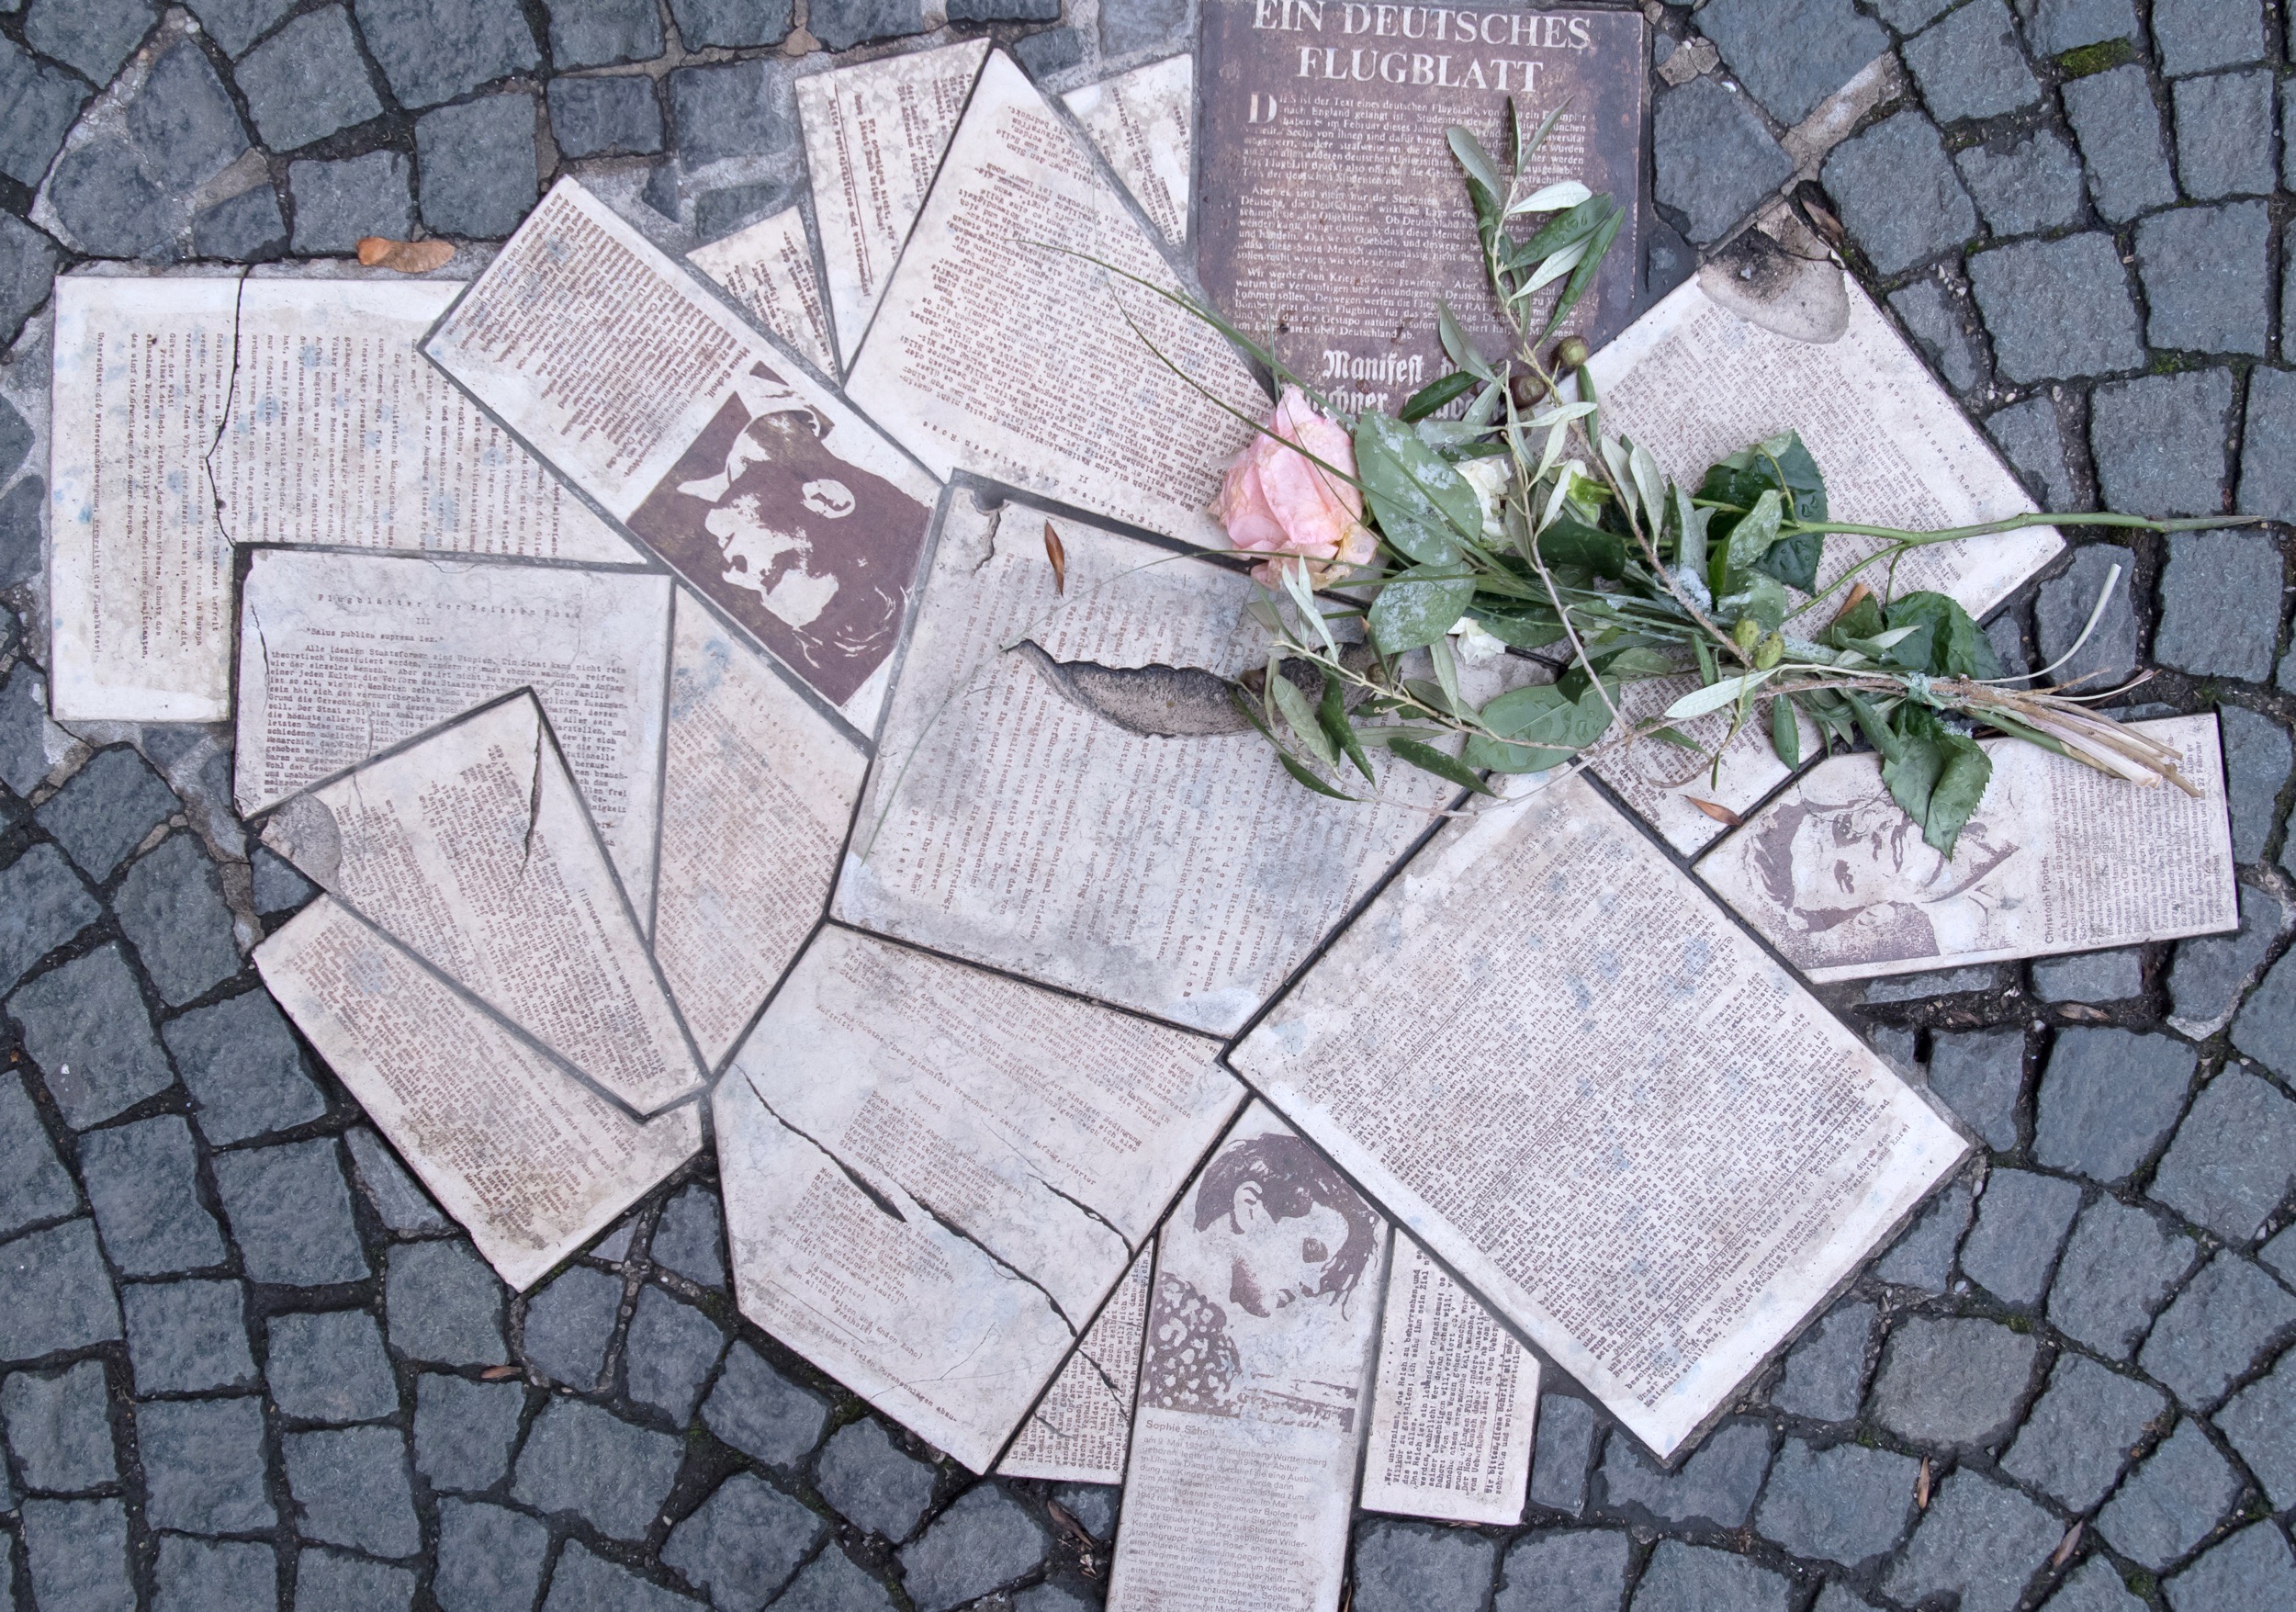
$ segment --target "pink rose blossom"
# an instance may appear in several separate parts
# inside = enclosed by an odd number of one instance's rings
[[[1266,434],[1257,434],[1229,466],[1212,509],[1235,548],[1300,558],[1266,562],[1253,569],[1254,578],[1271,588],[1281,586],[1282,567],[1304,563],[1310,585],[1321,585],[1336,573],[1368,563],[1376,542],[1362,520],[1363,496],[1349,479],[1356,470],[1351,440],[1343,427],[1319,413],[1296,385],[1286,387]]]

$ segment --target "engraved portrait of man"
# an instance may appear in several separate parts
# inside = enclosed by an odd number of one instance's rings
[[[1308,1142],[1288,1133],[1277,1132],[1233,1140],[1212,1157],[1191,1200],[1183,1203],[1162,1236],[1141,1391],[1147,1403],[1170,1409],[1312,1425],[1353,1426],[1353,1394],[1337,1389],[1339,1372],[1321,1370],[1317,1347],[1330,1329],[1314,1312],[1346,1304],[1378,1252],[1382,1227],[1378,1215]]]

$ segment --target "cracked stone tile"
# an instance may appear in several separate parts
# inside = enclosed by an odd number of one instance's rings
[[[181,1116],[172,1114],[86,1133],[80,1142],[81,1169],[105,1249],[117,1268],[129,1277],[175,1275],[220,1265],[228,1256],[221,1231],[197,1195],[197,1158],[189,1126]]]
[[[2070,1350],[2058,1358],[2045,1390],[2001,1462],[2003,1470],[2014,1478],[2038,1487],[2075,1512],[2086,1512],[2102,1499],[2124,1469],[2134,1448],[2169,1410],[2169,1401],[2156,1389],[2114,1372]]]
[[[1976,1223],[1961,1247],[1960,1263],[1964,1275],[2008,1303],[2029,1308],[2038,1304],[2045,1294],[2049,1274],[2080,1207],[2081,1189],[2074,1181],[2002,1167],[1992,1171],[1979,1202]]]
[[[598,1612],[610,1607],[615,1612],[688,1612],[697,1605],[689,1598],[643,1580],[620,1566],[596,1556],[577,1540],[568,1541],[553,1574],[551,1591],[544,1602],[543,1612]]]
[[[0,989],[12,988],[36,961],[73,939],[101,917],[101,910],[66,859],[52,844],[35,843],[0,873],[0,912],[8,915],[0,927]]]

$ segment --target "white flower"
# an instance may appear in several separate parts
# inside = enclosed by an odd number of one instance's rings
[[[1456,468],[1475,490],[1480,508],[1484,536],[1487,540],[1503,541],[1504,529],[1501,515],[1502,502],[1512,480],[1513,462],[1507,456],[1500,455],[1468,459],[1458,464]]]
[[[1450,630],[1457,639],[1456,652],[1460,659],[1470,665],[1480,665],[1488,663],[1503,655],[1506,647],[1503,641],[1488,632],[1470,617],[1461,617]]]

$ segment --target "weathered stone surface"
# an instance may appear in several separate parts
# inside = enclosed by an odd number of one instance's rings
[[[838,1430],[824,1449],[816,1465],[816,1486],[823,1498],[856,1526],[897,1543],[909,1536],[931,1502],[937,1474],[932,1467],[906,1453],[873,1418],[863,1418]]]
[[[2087,680],[2086,687],[2108,687],[2128,676],[2135,665],[2137,633],[2131,596],[2136,559],[2133,550],[2108,543],[2079,547],[2067,571],[2042,585],[2035,613],[2041,653],[2044,664],[2063,659],[2081,635],[2113,566],[2121,567],[2121,575],[2095,630],[2053,677],[2059,683]]]
[[[1529,1483],[1529,1504],[1576,1516],[1583,1511],[1596,1423],[1593,1408],[1587,1401],[1570,1395],[1548,1392],[1541,1395],[1536,1425],[1533,1462]]]
[[[11,342],[28,316],[47,301],[59,257],[58,248],[46,235],[10,216],[0,217],[0,332]]]
[[[1941,123],[1997,116],[2032,106],[2043,93],[2017,42],[2014,22],[2003,0],[1971,0],[1906,43],[1901,54],[1932,115]]]
[[[2222,506],[2234,392],[2231,372],[2221,367],[2198,371],[2140,377],[2099,387],[2092,395],[2090,441],[2101,494],[2109,508],[2154,516],[2216,513]]]
[[[0,171],[33,188],[39,184],[89,94],[86,88],[67,74],[37,61],[12,41],[0,42],[0,102],[9,107],[9,117],[0,120]]]
[[[2111,1488],[2150,1425],[2168,1410],[2168,1400],[2155,1389],[2116,1373],[2069,1350],[2059,1357],[2045,1390],[2002,1462],[2004,1471],[2039,1488],[2076,1512],[2087,1512]]]
[[[1998,372],[2007,381],[2024,383],[2135,368],[2146,361],[2125,273],[2109,237],[2091,232],[2054,240],[2015,242],[1971,255],[1966,270],[1992,341]],[[1876,173],[1872,183],[1885,186],[1886,175]],[[1879,207],[1885,191],[1877,191],[1873,204]]]
[[[2167,1581],[2163,1588],[2173,1612],[2210,1612],[2212,1608],[2258,1607],[2296,1605],[2296,1561],[2286,1540],[2268,1523],[2259,1523],[2236,1532],[2204,1554],[2192,1565]]]
[[[136,1590],[129,1573],[127,1515],[118,1500],[28,1501],[21,1510],[32,1602],[44,1612],[109,1612],[136,1606]]]
[[[100,255],[163,261],[171,256],[175,220],[168,197],[148,176],[141,155],[118,134],[103,131],[79,144],[58,160],[46,191],[65,232],[81,249]]]
[[[768,79],[766,61],[759,60],[680,69],[668,75],[676,150],[689,169],[728,157],[789,154],[798,149],[799,136],[793,114]]]
[[[40,476],[31,475],[19,479],[0,501],[0,587],[12,586],[39,574],[43,564],[41,550],[41,516],[46,502],[46,486]],[[17,793],[26,795],[49,770],[43,754],[37,758],[37,770],[25,779]],[[7,232],[0,230],[0,302],[4,302]],[[0,778],[17,788],[15,780],[21,775],[15,765],[0,761]],[[46,281],[41,282],[43,297]]]
[[[1732,73],[1782,125],[1795,125],[1870,62],[1889,51],[1888,36],[1844,0],[1788,0],[1784,5],[1764,5],[1756,0],[1714,0],[1698,14],[1698,28],[1718,46]]]
[[[78,1209],[79,1198],[18,1076],[0,1076],[0,1237],[32,1223],[73,1214]]]
[[[2080,220],[2084,198],[2084,174],[2077,155],[2061,137],[2047,130],[2002,133],[1954,153],[1955,165],[1987,227],[1997,236],[2007,237],[2075,227]]]
[[[2167,978],[2173,1008],[2172,1023],[2190,1035],[2206,1036],[2229,1020],[2240,994],[2262,963],[2284,926],[2287,915],[2279,900],[2267,890],[2245,885],[2238,889],[2241,929],[2231,934],[2199,938],[2179,943]]]
[[[364,1310],[273,1316],[269,1324],[265,1374],[275,1404],[286,1415],[306,1421],[336,1424],[363,1422],[394,1415],[400,1407],[399,1392],[377,1322]]]
[[[547,93],[550,126],[561,157],[568,159],[613,154],[654,153],[662,150],[662,119],[651,80],[636,75],[553,79]]]
[[[1741,1527],[1750,1513],[1770,1460],[1769,1430],[1759,1423],[1742,1422],[1718,1426],[1679,1468],[1670,1472],[1653,1464],[1632,1440],[1616,1437],[1608,1442],[1602,1469],[1607,1505],[1612,1510],[1638,1507],[1673,1522],[1705,1521],[1724,1528]]]
[[[2196,1058],[2189,1046],[2166,1036],[2102,1027],[2062,1031],[2048,1057],[2038,1092],[2034,1155],[2041,1164],[2109,1182],[2124,1178],[2150,1155],[2173,1127],[2191,1082]]]
[[[2234,860],[2250,862],[2262,857],[2268,837],[2280,817],[2276,804],[2290,766],[2291,750],[2287,731],[2267,716],[2227,704],[2218,709]],[[2195,648],[2191,641],[2203,636],[2222,639],[2233,636],[2218,627],[2194,628],[2186,634],[2185,647],[2197,660],[2213,653],[2248,655],[2246,648]],[[2234,617],[2258,613],[2234,605],[2227,595],[2222,615]],[[2232,566],[2212,569],[2216,576],[2256,569],[2243,560]],[[2274,573],[2269,585],[2279,587],[2277,551],[2265,545]],[[2186,622],[2190,623],[2199,605],[2195,596],[2183,606]],[[2187,576],[2188,592],[2196,595],[2202,579]],[[2168,657],[2156,649],[2156,658],[2166,662]],[[2268,662],[2268,653],[2256,658]],[[2159,637],[2167,636],[2165,624]]]
[[[249,141],[236,109],[206,55],[189,39],[170,47],[156,62],[142,88],[126,108],[125,127],[152,181],[170,193],[185,192],[221,171],[248,149]]]
[[[2056,1520],[2018,1493],[1964,1467],[1946,1476],[1905,1552],[1881,1581],[1883,1593],[1909,1604],[1958,1589],[1962,1612],[2011,1612],[2025,1585],[2060,1539],[2064,1528]]]
[[[858,1567],[833,1543],[824,1549],[775,1603],[776,1612],[888,1612],[893,1606],[892,1596],[883,1584]]]
[[[755,184],[718,187],[704,191],[694,198],[694,226],[697,236],[704,240],[716,240],[749,223],[795,205],[795,193],[786,185],[777,180]]]
[[[2259,8],[2241,4],[2223,4],[2219,0],[2157,0],[2152,10],[2153,35],[2162,72],[2175,76],[2258,61],[2265,56],[2264,25]]]
[[[293,0],[189,0],[190,7],[207,31],[230,56],[238,57],[292,8]]]
[[[105,1250],[117,1268],[129,1276],[172,1275],[221,1264],[227,1253],[219,1228],[197,1196],[197,1159],[188,1125],[180,1116],[171,1114],[87,1133],[80,1141],[81,1169]]]
[[[2091,1556],[2070,1573],[2058,1591],[2046,1604],[2050,1612],[2144,1612],[2146,1605],[2130,1593],[2119,1573],[2104,1556]]]
[[[1890,276],[1955,246],[1979,232],[1977,214],[1931,124],[1917,111],[1904,110],[1837,146],[1825,161],[1821,176],[1852,237],[1880,274]]]
[[[2232,1042],[2240,1051],[2284,1077],[2296,1072],[2296,968],[2286,955],[2271,968],[2232,1022]]]
[[[426,1372],[417,1379],[413,1440],[414,1464],[434,1489],[477,1492],[490,1489],[508,1472],[525,1399],[524,1387],[518,1381],[488,1382]]]
[[[2125,1361],[2168,1291],[2197,1261],[2198,1251],[2192,1242],[2167,1230],[2143,1210],[2101,1198],[2084,1212],[2068,1244],[2051,1291],[2047,1314],[2052,1324],[2110,1358]]]
[[[130,852],[180,806],[176,796],[135,750],[120,745],[99,751],[34,814],[39,823],[95,883],[107,884]]]
[[[1794,1588],[1787,1579],[1739,1555],[1662,1539],[1650,1558],[1635,1593],[1635,1612],[1785,1612]]]
[[[1968,1224],[1972,1210],[1972,1190],[1966,1178],[1953,1182],[1934,1197],[1874,1267],[1874,1273],[1882,1281],[1942,1294],[1951,1282],[1953,1254]]]
[[[949,0],[947,14],[951,22],[1030,21],[1056,21],[1060,15],[1060,0]],[[1127,13],[1140,9],[1159,10],[1170,9],[1159,1],[1146,7],[1109,7],[1110,12]],[[1103,28],[1108,27],[1109,17],[1103,13]],[[1179,13],[1184,22],[1185,8]]]
[[[1977,1222],[1962,1246],[1960,1263],[1965,1275],[2006,1302],[2027,1308],[2039,1304],[2046,1290],[2049,1273],[2080,1206],[2081,1189],[2070,1181],[2014,1169],[1996,1169],[1979,1203]]]
[[[1624,1532],[1564,1529],[1532,1532],[1521,1538],[1509,1549],[1503,1566],[1492,1612],[1615,1612],[1621,1602],[1631,1541]]]
[[[774,1596],[828,1529],[828,1524],[813,1511],[747,1472],[736,1472],[672,1530],[661,1551],[663,1562],[721,1606],[758,1606]]]
[[[1029,35],[1016,41],[1012,51],[1017,62],[1036,81],[1041,84],[1082,64],[1086,52],[1086,39],[1082,28],[1063,27]],[[1105,12],[1101,22],[1104,29],[1109,25]]]
[[[594,1387],[603,1367],[618,1315],[622,1294],[622,1280],[587,1267],[574,1266],[529,1298],[523,1336],[523,1353],[530,1365],[545,1376],[582,1391]]]
[[[665,43],[658,9],[653,0],[547,0],[549,46],[553,63],[560,70],[647,61],[662,53]]]
[[[253,50],[233,70],[264,146],[276,152],[291,151],[380,115],[383,109],[359,55],[348,12],[339,4],[300,16]]]
[[[689,50],[708,46],[742,47],[778,44],[789,34],[793,19],[793,0],[669,0],[679,35]]]
[[[121,1337],[119,1311],[110,1278],[103,1266],[92,1221],[84,1219],[26,1234],[0,1246],[0,1360],[32,1359],[58,1350],[80,1347]]]
[[[569,1541],[560,1555],[542,1612],[691,1612],[696,1604],[687,1597],[639,1578],[622,1567],[596,1556],[578,1541]]]
[[[1117,1521],[1121,1491],[1114,1486],[1088,1483],[1065,1483],[1053,1486],[1052,1498],[1065,1508],[1094,1539],[1105,1541],[1112,1539]]]
[[[440,1501],[436,1576],[433,1592],[444,1612],[492,1612],[504,1607],[531,1608],[538,1591],[549,1544],[547,1527],[524,1514],[496,1505],[449,1498]]]
[[[1991,1446],[2013,1423],[2030,1381],[2038,1347],[2033,1337],[1975,1317],[1913,1316],[1898,1324],[1885,1342],[1873,1392],[1874,1416],[1884,1426],[1917,1441],[1969,1446]]]
[[[2268,1268],[2276,1271],[2292,1285],[2296,1285],[2296,1223],[2284,1228],[2257,1250],[2257,1257]]]
[[[1041,1562],[1046,1540],[1029,1511],[997,1484],[983,1482],[958,1497],[918,1539],[897,1553],[904,1584],[919,1612],[942,1612],[1024,1575]]]
[[[519,1457],[512,1497],[540,1511],[574,1513],[608,1538],[642,1540],[660,1511],[681,1464],[684,1450],[677,1438],[632,1425],[589,1403],[560,1399],[549,1403],[535,1425]]]
[[[211,1163],[218,1190],[249,1277],[258,1282],[307,1286],[364,1279],[370,1270],[358,1236],[335,1143],[331,1137],[313,1140],[219,1154]]]
[[[44,681],[30,665],[20,662],[0,685],[0,780],[19,795],[28,795],[50,771],[44,745],[46,691]],[[0,586],[11,585],[38,573],[44,563],[37,540],[24,549],[0,550]],[[28,552],[29,565],[19,568],[17,561]],[[5,241],[5,226],[0,224],[0,241]]]
[[[422,215],[426,228],[438,234],[487,239],[507,237],[531,209],[539,194],[535,104],[530,93],[509,93],[438,108],[421,117],[415,126]]]
[[[174,1283],[129,1283],[122,1295],[129,1355],[138,1395],[199,1392],[253,1385],[258,1376],[247,1341],[242,1286],[233,1280],[188,1280]]]
[[[174,1083],[137,987],[116,941],[55,968],[19,987],[7,1001],[7,1009],[22,1028],[25,1049],[43,1072],[49,1090],[67,1123],[78,1130],[98,1123]]]
[[[398,102],[413,110],[448,101],[494,79],[539,66],[542,56],[519,0],[355,0],[360,30]]]
[[[1843,1301],[1801,1337],[1786,1358],[1781,1381],[1771,1395],[1771,1403],[1787,1414],[1831,1423],[1853,1418],[1862,1398],[1867,1345],[1876,1311],[1869,1302]]]
[[[2247,1242],[2296,1181],[2296,1106],[2269,1084],[2236,1067],[2224,1070],[2200,1091],[2155,1176],[2151,1195],[2234,1243]]]
[[[345,1133],[344,1139],[352,1158],[354,1178],[360,1191],[377,1215],[390,1231],[401,1236],[449,1232],[454,1225],[374,1133],[362,1127]]]
[[[416,1590],[416,1575],[409,1570],[322,1550],[304,1549],[298,1556],[295,1612],[410,1612]]]
[[[1358,1530],[1354,1550],[1355,1605],[1367,1612],[1415,1612],[1430,1606],[1480,1606],[1491,1584],[1496,1559],[1496,1542],[1473,1530],[1458,1530],[1433,1524],[1384,1518],[1368,1522]]]
[[[289,164],[288,180],[294,204],[293,250],[300,254],[348,254],[361,238],[375,234],[400,240],[413,233],[412,169],[408,158],[400,152],[381,151],[338,161],[302,161]]]
[[[1792,175],[1793,163],[1744,98],[1714,78],[1703,77],[1659,96],[1652,126],[1657,201],[1682,213],[1687,237],[1702,243],[1717,238]]]
[[[2282,521],[2296,521],[2296,373],[2258,366],[2251,371],[2237,506],[2240,510]],[[2290,347],[2286,334],[2281,342],[2284,355]]]
[[[465,1241],[451,1241],[398,1246],[389,1252],[385,1286],[386,1324],[391,1347],[410,1359],[451,1365],[503,1363],[509,1359],[502,1322],[503,1286]]]
[[[157,1594],[154,1605],[167,1612],[271,1612],[277,1607],[277,1560],[276,1548],[266,1543],[208,1541],[165,1535],[160,1539],[153,1574]]]
[[[135,1429],[144,1476],[146,1519],[152,1527],[206,1536],[262,1532],[274,1527],[276,1514],[267,1492],[262,1404],[253,1397],[141,1403],[135,1410]]]
[[[650,1285],[641,1291],[628,1331],[625,1353],[625,1369],[631,1398],[662,1411],[681,1427],[690,1422],[702,1388],[725,1348],[725,1336],[715,1321]]]
[[[2122,223],[2152,208],[2167,205],[2177,199],[2161,118],[2142,67],[2129,64],[2064,84],[2060,92],[2088,166],[2089,192],[2099,214],[2110,223]]]
[[[1098,24],[1100,45],[1103,54],[1113,57],[1140,50],[1183,42],[1190,22],[1190,9],[1186,0],[1138,0],[1134,3],[1101,8]]]
[[[63,855],[53,846],[43,842],[34,844],[0,873],[0,987],[13,986],[33,963],[70,940],[100,917],[100,909]]]
[[[257,988],[189,1012],[166,1023],[161,1033],[192,1097],[201,1133],[213,1144],[228,1144],[305,1123],[324,1116],[327,1101],[308,1075],[302,1055],[285,1020],[266,992]]]
[[[1756,1531],[1798,1556],[1821,1558],[1851,1567],[1896,1547],[1914,1515],[1914,1490],[1920,1465],[1913,1458],[1849,1443],[1819,1450],[1800,1438],[1788,1438],[1778,1452],[1755,1521]]]
[[[698,1184],[683,1189],[667,1203],[648,1247],[653,1262],[705,1288],[723,1288],[726,1279],[723,1220],[717,1193]]]
[[[865,42],[910,36],[927,31],[921,0],[813,0],[808,8],[808,29],[830,51],[842,51]]]
[[[157,7],[149,0],[33,0],[25,14],[25,39],[36,51],[70,66],[98,86],[108,83],[158,18]]]
[[[1938,1034],[1934,1037],[1929,1074],[1931,1089],[1993,1147],[2005,1150],[2015,1147],[2018,1140],[2016,1109],[2023,1077],[2024,1039],[2020,1031],[2013,1030]]]
[[[2188,1406],[2199,1410],[2212,1404],[2271,1347],[2296,1331],[2296,1299],[2254,1263],[2228,1251],[2219,1253],[2186,1287],[2156,1323],[2139,1357],[2139,1365]]]
[[[288,245],[288,233],[276,186],[265,182],[217,203],[194,216],[192,226],[195,256],[234,262],[258,262],[278,257]]]
[[[2182,208],[2140,220],[2136,232],[2137,259],[2149,309],[2147,341],[2155,347],[2219,354],[2266,355],[2271,288],[2268,257],[2272,222],[2263,202],[2241,202],[2215,208]]]
[[[703,1420],[721,1440],[768,1465],[785,1466],[796,1461],[817,1443],[828,1409],[827,1403],[810,1390],[788,1381],[748,1345],[737,1342],[703,1408]]]
[[[2045,1001],[2099,1003],[2120,1001],[2140,995],[2143,989],[2142,955],[2133,949],[2077,954],[2036,961],[2032,967],[2035,994]]]
[[[51,1377],[19,1371],[0,1382],[0,1422],[5,1422],[7,1446],[15,1457],[26,1484],[35,1493],[69,1494],[91,1490],[114,1482],[119,1473],[109,1419],[107,1381],[103,1364],[90,1359]]]
[[[360,1426],[287,1433],[281,1437],[282,1459],[301,1538],[386,1558],[409,1556],[422,1549],[422,1533],[412,1503],[404,1433],[393,1427]]]
[[[257,912],[266,917],[296,910],[317,896],[318,890],[294,866],[264,847],[256,846],[251,854],[253,896]]]
[[[178,831],[136,862],[124,878],[113,900],[115,915],[164,1001],[175,1006],[195,999],[240,971],[242,964],[215,867],[193,834]]]
[[[2101,1536],[2120,1551],[2156,1572],[2193,1550],[2237,1499],[2242,1486],[2238,1476],[2192,1420],[2179,1425],[2123,1485],[2099,1515],[2096,1525]]]
[[[2274,1370],[2233,1396],[2212,1419],[2265,1489],[2274,1506],[2284,1510],[2296,1503],[2296,1350],[2285,1355]]]
[[[1964,327],[1960,301],[1939,278],[1927,276],[1890,295],[1888,301],[1952,389],[1964,395],[1975,389],[1983,378],[1985,366],[1984,353],[1976,338]]]

